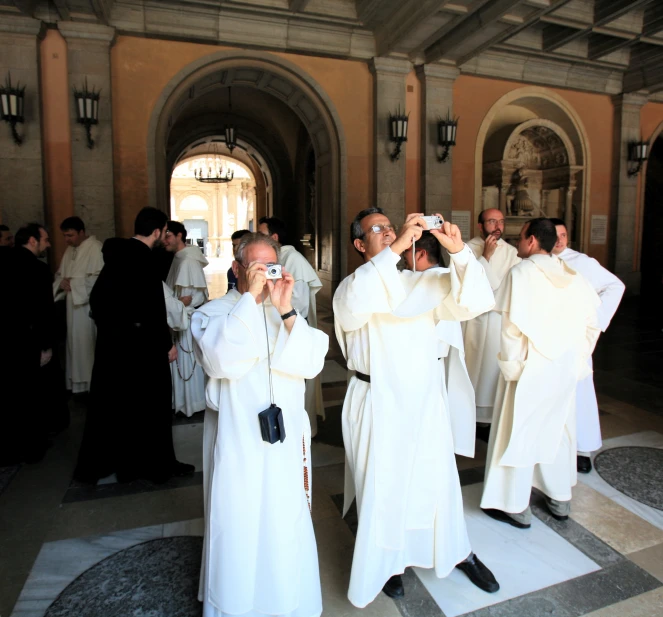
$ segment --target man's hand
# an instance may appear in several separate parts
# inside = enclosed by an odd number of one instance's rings
[[[168,359],[169,363],[170,363],[174,362],[177,358],[178,354],[177,349],[175,345],[173,345],[169,351],[168,354]]]
[[[52,358],[52,349],[49,349],[41,352],[40,363],[40,367],[42,367],[49,363]]]
[[[60,284],[60,288],[67,292],[71,291],[71,287],[70,278],[63,278]]]
[[[252,262],[246,269],[247,282],[248,286],[248,292],[256,299],[262,294],[266,281],[266,272],[267,268],[266,265],[258,262]]]
[[[420,217],[424,216],[420,213],[413,213],[408,216],[397,237],[390,247],[393,252],[400,255],[406,250],[412,248],[412,242],[419,240],[423,232],[427,227],[425,221]]]
[[[441,229],[431,230],[431,232],[438,240],[443,247],[451,254],[455,254],[462,250],[464,246],[458,226],[445,221]],[[437,212],[436,215],[442,217]]]
[[[495,252],[497,245],[497,238],[492,235],[488,235],[485,240],[485,244],[484,248],[483,255],[482,255],[486,261],[490,261],[491,257]]]
[[[186,296],[182,296],[178,299],[185,305],[183,306],[187,307],[191,304],[192,300],[192,295],[187,295]]]
[[[269,291],[272,303],[282,316],[292,310],[291,298],[295,283],[293,276],[284,269],[282,269],[282,278],[274,280],[267,280],[267,284]]]

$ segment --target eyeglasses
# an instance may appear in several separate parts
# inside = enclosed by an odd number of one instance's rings
[[[378,234],[391,231],[396,232],[396,228],[389,224],[376,224],[369,227],[367,231],[363,233],[361,237],[366,236],[364,235],[370,231],[376,234]]]
[[[495,225],[500,224],[504,225],[505,223],[505,219],[490,219],[483,221],[484,224],[489,223],[487,224]]]

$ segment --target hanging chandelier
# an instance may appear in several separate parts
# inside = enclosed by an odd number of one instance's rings
[[[216,151],[216,144],[212,144],[213,151],[206,158],[204,162],[201,166],[194,169],[194,176],[197,181],[205,183],[227,183],[233,180],[234,175],[234,171],[224,163],[223,159],[219,157]]]

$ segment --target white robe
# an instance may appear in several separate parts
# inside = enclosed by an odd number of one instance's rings
[[[189,326],[189,314],[186,307],[178,298],[170,287],[164,282],[163,284],[168,326],[175,331],[181,331],[186,330]]]
[[[67,388],[75,393],[88,392],[90,385],[96,341],[96,326],[90,316],[89,295],[103,267],[102,244],[95,236],[90,236],[77,247],[67,247],[55,276],[53,287],[55,301],[66,299],[67,333],[66,364],[66,376]],[[71,292],[66,292],[59,287],[64,278],[70,278]]]
[[[449,413],[455,454],[473,458],[475,450],[476,422],[475,393],[465,363],[463,336],[461,322],[441,320],[436,324],[436,334],[438,338],[438,355],[441,378],[442,394],[445,406]],[[442,272],[450,272],[449,268],[435,267]]]
[[[351,377],[342,412],[343,435],[346,453],[345,514],[356,495],[359,518],[348,597],[355,606],[363,607],[373,600],[391,576],[403,572],[406,566],[434,567],[437,577],[444,577],[471,552],[463,514],[462,495],[455,461],[449,416],[442,397],[435,325],[441,320],[465,320],[493,307],[494,299],[483,269],[467,248],[453,256],[449,274],[434,268],[423,272],[397,272],[398,257],[388,247],[341,282],[333,301],[337,339],[351,369],[371,376],[371,384]]]
[[[605,332],[618,307],[626,287],[619,278],[601,266],[598,261],[582,253],[567,248],[557,256],[566,262],[570,267],[584,276],[589,282],[597,293],[601,301],[598,311],[598,320],[601,331]],[[588,453],[600,449],[602,445],[598,406],[592,373],[578,383],[576,398],[577,438],[577,447],[579,452]],[[591,369],[592,363],[591,356],[588,361]]]
[[[466,366],[475,391],[477,422],[488,423],[492,421],[493,406],[497,389],[499,370],[497,361],[500,345],[501,318],[499,313],[494,310],[463,323]],[[496,249],[489,262],[483,256],[485,241],[480,237],[475,237],[467,243],[485,270],[493,292],[497,294],[500,287],[509,270],[520,261],[516,249],[502,239],[498,240]]]
[[[209,378],[206,393],[208,408],[205,419],[205,453],[213,447],[213,458],[203,463],[210,476],[203,486],[209,488],[205,500],[206,515],[202,591],[204,617],[279,615],[294,617],[317,617],[322,610],[316,545],[304,481],[304,471],[310,462],[310,428],[304,406],[304,381],[321,372],[328,347],[327,335],[311,327],[298,315],[289,334],[275,308],[267,301],[266,307],[275,403],[283,410],[286,440],[271,445],[262,440],[257,413],[270,406],[267,348],[262,305],[257,305],[251,294],[233,291],[205,305],[192,316],[191,330],[196,342],[196,354]]]
[[[177,360],[170,364],[173,388],[172,399],[173,410],[185,413],[189,417],[205,408],[205,384],[203,370],[197,362],[193,350],[193,343],[190,328],[185,326],[176,331],[175,338],[178,353]],[[209,263],[197,246],[187,246],[175,254],[166,282],[177,298],[192,295],[192,300],[189,306],[184,309],[189,315],[208,300],[207,285],[203,269]]]
[[[280,262],[283,266],[295,279],[295,285],[292,296],[292,304],[313,328],[317,327],[316,295],[323,286],[315,271],[306,258],[290,245],[280,247]],[[325,417],[320,375],[313,380],[306,381],[306,390],[305,407],[309,416],[313,436],[317,435],[317,416]]]
[[[512,269],[497,296],[496,308],[502,312],[501,342],[499,364],[502,375],[494,408],[493,425],[489,442],[481,508],[516,513],[524,511],[529,505],[532,485],[557,501],[569,501],[576,481],[575,394],[577,381],[589,371],[587,363],[600,332],[596,316],[599,299],[587,281],[554,256],[538,254],[526,259]]]

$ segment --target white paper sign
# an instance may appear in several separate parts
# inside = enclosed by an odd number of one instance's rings
[[[464,241],[470,240],[471,236],[471,211],[452,211],[451,222],[459,227],[459,231],[461,232],[461,236]]]
[[[605,245],[607,242],[608,215],[591,215],[590,244],[597,245]]]

